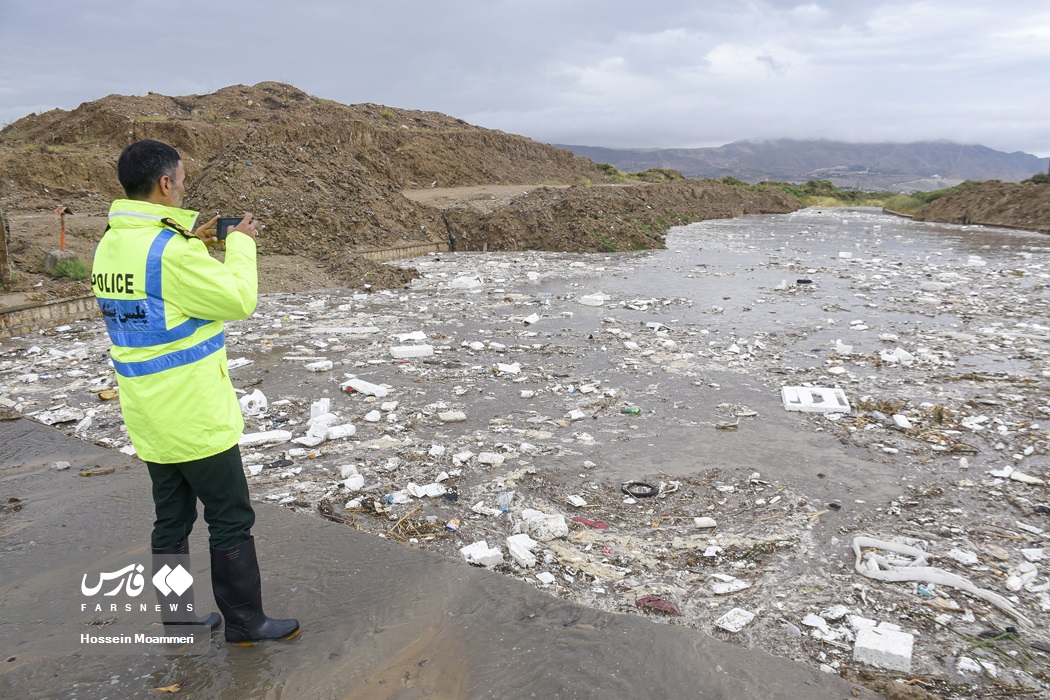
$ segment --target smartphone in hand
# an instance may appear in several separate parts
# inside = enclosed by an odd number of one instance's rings
[[[227,238],[229,230],[237,226],[243,219],[243,217],[220,217],[216,224],[216,236],[219,240],[223,240]]]

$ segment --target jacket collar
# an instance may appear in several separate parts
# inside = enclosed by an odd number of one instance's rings
[[[171,218],[188,230],[192,230],[197,219],[199,212],[156,204],[141,200],[119,199],[112,202],[108,217],[109,227],[134,228],[164,226],[159,222],[165,218]]]

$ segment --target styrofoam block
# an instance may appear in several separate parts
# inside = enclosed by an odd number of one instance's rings
[[[515,543],[523,547],[527,550],[531,552],[539,543],[528,535],[524,533],[517,534],[508,536],[506,540],[508,544]]]
[[[383,398],[387,396],[389,392],[388,388],[384,386],[375,384],[359,379],[355,378],[341,384],[340,387],[343,391],[352,390],[359,393],[367,395],[372,395],[378,398]]]
[[[328,429],[326,425],[317,423],[310,424],[306,435],[295,439],[292,441],[310,448],[318,445],[325,441]]]
[[[239,445],[243,446],[267,443],[274,443],[287,442],[292,439],[292,432],[285,430],[273,430],[256,433],[243,434],[239,441]]]
[[[319,424],[327,427],[336,423],[339,421],[339,417],[333,413],[324,413],[310,418],[307,422],[310,425]]]
[[[430,356],[434,354],[434,348],[430,345],[410,345],[408,346],[396,346],[390,347],[390,353],[393,358],[398,359],[404,359]]]
[[[474,276],[463,276],[455,278],[447,283],[447,287],[451,289],[475,289],[483,286],[484,282],[482,278],[476,275]]]
[[[460,549],[461,554],[468,563],[489,567],[495,566],[503,562],[503,556],[501,551],[497,548],[489,548],[485,540],[480,540],[464,547]]]
[[[519,534],[510,536],[506,540],[511,557],[521,566],[528,569],[537,563],[537,558],[531,551],[538,543],[526,534]]]
[[[914,639],[911,634],[880,627],[865,627],[858,631],[854,647],[853,660],[891,670],[910,672]]]
[[[328,414],[330,412],[331,402],[331,398],[323,398],[316,401],[311,404],[311,420],[312,420],[320,416]]]
[[[328,426],[326,430],[326,440],[334,440],[353,436],[356,432],[356,427],[352,424],[340,424],[342,425]]]
[[[1034,548],[1030,549],[1022,549],[1020,550],[1025,559],[1030,562],[1042,561],[1045,557],[1045,548]]]
[[[720,582],[712,584],[710,591],[716,595],[728,595],[748,588],[752,585],[745,580],[739,579],[734,579],[727,582]]]
[[[754,620],[755,614],[740,608],[733,608],[715,621],[715,626],[726,631],[733,633],[738,632]]]
[[[241,397],[239,401],[243,413],[250,416],[259,415],[266,411],[268,404],[267,398],[260,390],[256,389],[252,393]]]
[[[800,387],[782,386],[781,391],[784,408],[789,411],[795,411],[821,413],[849,413],[851,408],[844,392],[838,388]]]
[[[379,327],[369,326],[354,326],[350,327],[315,327],[308,330],[308,332],[313,333],[331,335],[345,334],[356,335],[369,334],[381,332]]]

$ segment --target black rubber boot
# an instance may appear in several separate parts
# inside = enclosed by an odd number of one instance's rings
[[[196,609],[192,584],[181,596],[172,590],[167,596],[160,588],[155,587],[158,603],[161,607],[161,618],[164,625],[184,625],[205,626],[212,630],[217,629],[223,621],[218,613],[213,612],[202,618],[188,611],[189,606]],[[180,565],[189,573],[190,565],[188,537],[174,546],[163,548],[153,548],[152,573],[153,577],[166,563],[170,568]]]
[[[299,622],[294,619],[273,619],[266,616],[262,608],[261,579],[253,537],[230,549],[211,549],[211,564],[213,591],[218,606],[225,620],[225,637],[228,642],[240,645],[251,645],[258,641],[290,639],[300,632]]]

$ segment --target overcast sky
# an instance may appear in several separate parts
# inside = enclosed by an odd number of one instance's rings
[[[725,0],[432,0],[375,0],[365,3],[342,0],[0,0],[0,125],[51,108],[69,109],[109,94],[207,94],[225,86],[273,80],[292,84],[312,95],[348,104],[366,102],[446,113],[477,125],[524,135],[543,142],[618,147],[702,147],[742,140],[785,137],[904,142],[939,139],[1048,156],[1050,151],[1050,5],[1046,0],[823,0],[816,2]]]

